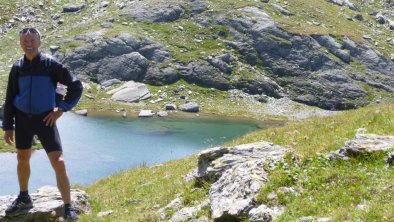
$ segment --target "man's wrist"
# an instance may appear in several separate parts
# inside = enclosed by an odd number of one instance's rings
[[[66,112],[63,108],[59,107],[58,106],[58,111]]]

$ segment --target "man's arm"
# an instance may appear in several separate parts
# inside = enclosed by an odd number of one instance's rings
[[[62,64],[55,62],[53,69],[53,73],[55,82],[58,82],[66,86],[67,86],[67,91],[65,96],[63,100],[56,101],[56,106],[53,111],[48,114],[43,120],[47,126],[51,126],[51,127],[55,126],[58,118],[60,118],[63,113],[67,111],[72,109],[78,102],[82,94],[82,83],[70,74],[70,73]]]
[[[17,74],[17,67],[14,65],[11,70],[9,75],[6,94],[6,97],[3,109],[3,130],[5,131],[4,135],[4,139],[7,144],[12,145],[14,142],[14,124],[15,108],[13,104],[13,100],[16,94],[16,86],[17,82],[16,78]]]
[[[82,83],[78,79],[71,75],[67,68],[65,68],[62,64],[58,63],[56,63],[54,68],[55,80],[60,83],[66,86],[67,86],[67,91],[65,97],[64,95],[64,99],[59,101],[59,104],[57,104],[57,107],[63,111],[67,111],[72,109],[78,102],[82,94],[83,86],[82,88]]]
[[[14,124],[15,108],[13,104],[13,101],[16,95],[16,90],[17,92],[16,86],[17,82],[16,78],[17,74],[17,67],[14,65],[11,70],[9,75],[5,101],[4,105],[3,124],[3,130],[5,131],[10,130],[14,130]]]

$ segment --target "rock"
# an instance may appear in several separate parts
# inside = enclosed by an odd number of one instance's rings
[[[118,101],[122,101],[131,103],[134,102],[139,102],[140,100],[144,100],[148,99],[152,96],[151,95],[148,89],[145,84],[139,83],[133,81],[129,81],[119,87],[109,91],[108,94],[113,94],[111,98],[112,99]]]
[[[54,20],[58,20],[61,16],[60,14],[56,13],[57,14],[54,14],[50,17]]]
[[[292,15],[292,13],[286,9],[281,6],[276,4],[272,4],[273,7],[277,10],[284,15],[288,16],[291,15]]]
[[[265,205],[262,205],[257,208],[253,208],[253,209],[249,211],[248,215],[249,219],[250,222],[269,222],[273,221],[273,216],[272,218],[273,211]]]
[[[82,82],[83,89],[87,91],[89,93],[91,93],[92,88],[91,87],[88,83]]]
[[[86,97],[89,99],[93,100],[94,98],[94,97],[88,94],[85,94],[85,98]]]
[[[325,0],[328,2],[335,4],[339,6],[343,6],[344,4],[343,0]]]
[[[174,104],[166,104],[165,106],[165,110],[176,110],[177,108],[178,107]]]
[[[372,134],[356,134],[355,139],[345,142],[345,146],[340,149],[329,154],[328,157],[330,160],[341,159],[346,160],[351,157],[355,157],[364,154],[379,152],[387,151],[394,146],[394,136],[384,136]]]
[[[88,42],[87,44],[78,48],[72,52],[67,53],[64,62],[66,66],[82,79],[87,78],[91,79],[86,73],[90,73],[95,76],[98,82],[103,82],[114,78],[123,81],[127,81],[131,80],[143,82],[146,77],[146,82],[160,81],[166,83],[172,83],[179,79],[174,70],[170,68],[162,68],[157,74],[155,67],[161,66],[157,64],[166,60],[170,57],[168,49],[161,45],[139,37],[135,37],[127,33],[122,32],[115,37],[107,38],[102,37],[103,33],[102,32],[88,33],[77,36],[75,40]],[[155,62],[150,65],[150,61]],[[148,69],[151,72],[147,73]]]
[[[144,78],[144,82],[149,84],[161,86],[162,85],[166,85],[174,83],[178,81],[179,77],[176,70],[170,67],[163,68],[155,67],[149,67],[147,72]]]
[[[108,216],[112,214],[113,214],[113,210],[108,210],[110,211],[99,212],[97,215],[97,217],[101,218],[104,217]]]
[[[219,89],[222,90],[228,90],[230,86],[229,79],[228,75],[223,75],[219,72],[212,66],[208,63],[193,61],[186,65],[180,64],[176,64],[176,68],[178,69],[178,73],[181,78],[190,83],[196,84],[200,86]]]
[[[231,63],[232,63],[234,59],[228,54],[226,54],[212,58],[208,58],[208,60],[207,61],[213,66],[217,68],[221,71],[227,74],[231,74],[232,70]]]
[[[160,117],[164,117],[168,116],[168,112],[164,111],[161,111],[157,112],[157,115]]]
[[[86,109],[81,109],[83,110],[78,110],[74,112],[79,115],[86,116],[88,115],[88,110]]]
[[[110,86],[121,83],[121,81],[117,79],[112,79],[105,81],[101,83],[101,86],[104,88],[110,87]]]
[[[72,4],[67,4],[63,6],[63,11],[64,13],[75,12],[82,10],[84,8],[85,8],[86,5],[84,4],[78,4],[80,5]]]
[[[198,104],[194,102],[190,102],[190,103],[183,104],[179,106],[179,108],[181,111],[190,112],[199,112],[200,107],[199,106]]]
[[[394,21],[388,20],[389,29],[392,30],[394,30]]]
[[[0,196],[0,221],[9,222],[7,221],[18,222],[31,222],[35,221],[46,222],[57,220],[55,219],[59,217],[63,217],[64,210],[63,207],[63,202],[59,192],[57,188],[52,186],[45,186],[40,188],[35,192],[30,195],[34,203],[34,207],[27,212],[17,217],[13,218],[5,218],[5,210],[12,202],[17,196]],[[85,191],[75,189],[71,189],[71,194],[72,204],[75,208],[79,214],[84,213],[90,213],[91,210],[88,199],[88,196]]]
[[[141,79],[144,74],[145,74],[149,64],[147,59],[137,52],[132,52],[132,53],[121,55],[117,57],[112,58],[108,57],[102,59],[102,65],[98,68],[98,72],[97,77],[100,82],[110,79],[114,78],[128,81],[132,80],[136,81]],[[107,73],[111,73],[110,77]]]
[[[141,110],[138,116],[141,117],[153,117],[154,113],[152,113],[152,110]]]
[[[53,54],[60,49],[60,46],[55,45],[51,45],[50,48],[51,53]]]
[[[324,47],[325,47],[333,54],[342,60],[347,63],[350,63],[351,59],[350,53],[347,51],[346,50],[342,50],[342,48],[341,44],[337,43],[333,37],[327,35],[325,36],[318,36],[314,37],[319,43],[321,45]]]
[[[384,14],[378,13],[375,15],[375,17],[378,23],[383,24],[387,23],[386,22],[385,17],[382,15]]]
[[[154,43],[150,41],[144,41],[146,42],[142,42],[142,46],[138,50],[140,54],[147,58],[147,59],[152,60],[156,62],[162,62],[166,60],[170,57],[170,55],[167,49],[165,48],[160,44]]]
[[[102,8],[109,6],[110,2],[108,1],[104,1],[100,3],[100,7],[104,7]]]
[[[298,220],[295,221],[297,222],[309,222],[314,220],[314,217],[310,216],[306,216],[308,217],[303,217],[298,219]]]
[[[390,166],[394,166],[394,152],[391,152],[391,154],[390,152],[386,161],[389,165]]]
[[[325,109],[346,109],[353,108],[367,104],[366,98],[367,94],[358,84],[355,80],[344,84],[330,81],[319,76],[328,73],[341,73],[348,76],[352,74],[349,70],[345,70],[345,65],[331,58],[324,47],[321,46],[316,40],[309,36],[296,35],[286,32],[278,27],[271,17],[262,10],[256,7],[246,7],[231,11],[227,15],[226,19],[221,19],[218,23],[230,26],[233,30],[234,36],[244,39],[243,43],[233,45],[241,54],[245,53],[245,49],[252,48],[262,61],[264,61],[264,66],[270,70],[270,76],[273,81],[280,81],[282,86],[286,85],[285,89],[292,100],[310,105],[318,106]],[[349,53],[340,48],[338,53],[345,61],[349,60]],[[316,76],[316,79],[309,77]]]
[[[156,4],[147,4],[142,1],[138,1],[130,7],[125,8],[120,14],[121,16],[130,17],[138,22],[146,21],[157,22],[169,22],[174,21],[181,17],[184,13],[183,8],[179,4],[171,2],[161,1]]]
[[[202,203],[195,207],[186,207],[179,210],[173,215],[169,221],[172,222],[177,222],[190,221],[191,219],[196,217],[198,212],[201,211],[202,208],[209,205],[209,200],[206,200],[202,202]]]
[[[255,207],[256,198],[262,186],[266,183],[268,174],[263,170],[263,165],[283,160],[285,153],[285,149],[277,145],[266,142],[258,142],[260,143],[245,144],[232,147],[217,147],[206,150],[199,153],[197,179],[207,181],[213,183],[209,192],[211,204],[212,219],[215,221],[236,221],[247,216],[250,210]]]
[[[362,14],[356,14],[354,18],[358,20],[359,21],[364,21],[364,18]]]
[[[182,198],[179,197],[173,200],[168,204],[164,207],[160,209],[159,209],[157,213],[159,214],[161,219],[163,220],[167,218],[167,214],[166,211],[169,210],[174,210],[179,211],[182,207],[183,206],[182,202],[183,202]]]

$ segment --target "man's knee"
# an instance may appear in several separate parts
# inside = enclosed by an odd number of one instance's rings
[[[63,155],[60,153],[54,152],[50,152],[48,155],[50,159],[52,165],[55,170],[55,171],[62,170],[60,171],[65,170],[65,163]]]
[[[18,163],[29,163],[30,157],[31,157],[31,153],[30,150],[18,150],[17,157]]]

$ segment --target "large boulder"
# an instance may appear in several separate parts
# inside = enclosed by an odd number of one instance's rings
[[[394,136],[387,136],[372,134],[357,133],[353,140],[346,141],[344,146],[338,150],[335,151],[329,154],[328,156],[330,160],[339,159],[348,160],[349,158],[367,154],[380,152],[387,151],[392,148],[394,148]]]
[[[66,13],[73,12],[77,12],[83,9],[83,7],[84,9],[86,5],[84,4],[67,4],[63,6],[63,12]]]
[[[60,194],[57,188],[52,186],[46,186],[40,188],[35,192],[31,194],[31,199],[32,197],[34,207],[28,211],[16,217],[6,218],[5,215],[5,210],[12,202],[16,197],[11,195],[5,196],[0,196],[0,222],[41,222],[54,221],[58,218],[63,216],[64,211],[63,206],[63,202]],[[71,194],[72,204],[79,214],[84,213],[89,213],[91,210],[90,205],[88,200],[88,196],[85,191],[75,189],[71,189]]]
[[[133,102],[139,102],[140,100],[144,100],[148,99],[152,96],[151,95],[148,88],[147,88],[145,84],[132,81],[129,81],[121,86],[112,90],[108,91],[107,93],[112,95],[111,99],[118,101],[128,102],[132,103]]]
[[[259,142],[257,143],[247,144],[231,147],[216,147],[200,152],[198,160],[198,170],[196,178],[202,180],[213,183],[209,192],[211,205],[212,219],[215,221],[238,221],[248,216],[250,210],[256,207],[256,198],[259,193],[261,188],[268,181],[268,176],[264,168],[264,164],[272,164],[278,161],[282,161],[286,151],[283,147],[266,142]],[[267,218],[272,218],[272,215],[266,215]]]
[[[128,54],[124,54],[113,58],[110,57],[104,58],[100,61],[102,64],[98,69],[97,77],[99,82],[103,82],[103,81],[115,78],[127,81],[132,80],[136,81],[141,80],[146,72],[149,65],[148,60],[138,52],[133,52]]]
[[[194,102],[188,102],[190,103],[183,104],[179,106],[179,108],[181,111],[190,112],[199,112],[200,110],[200,108],[198,104]]]

